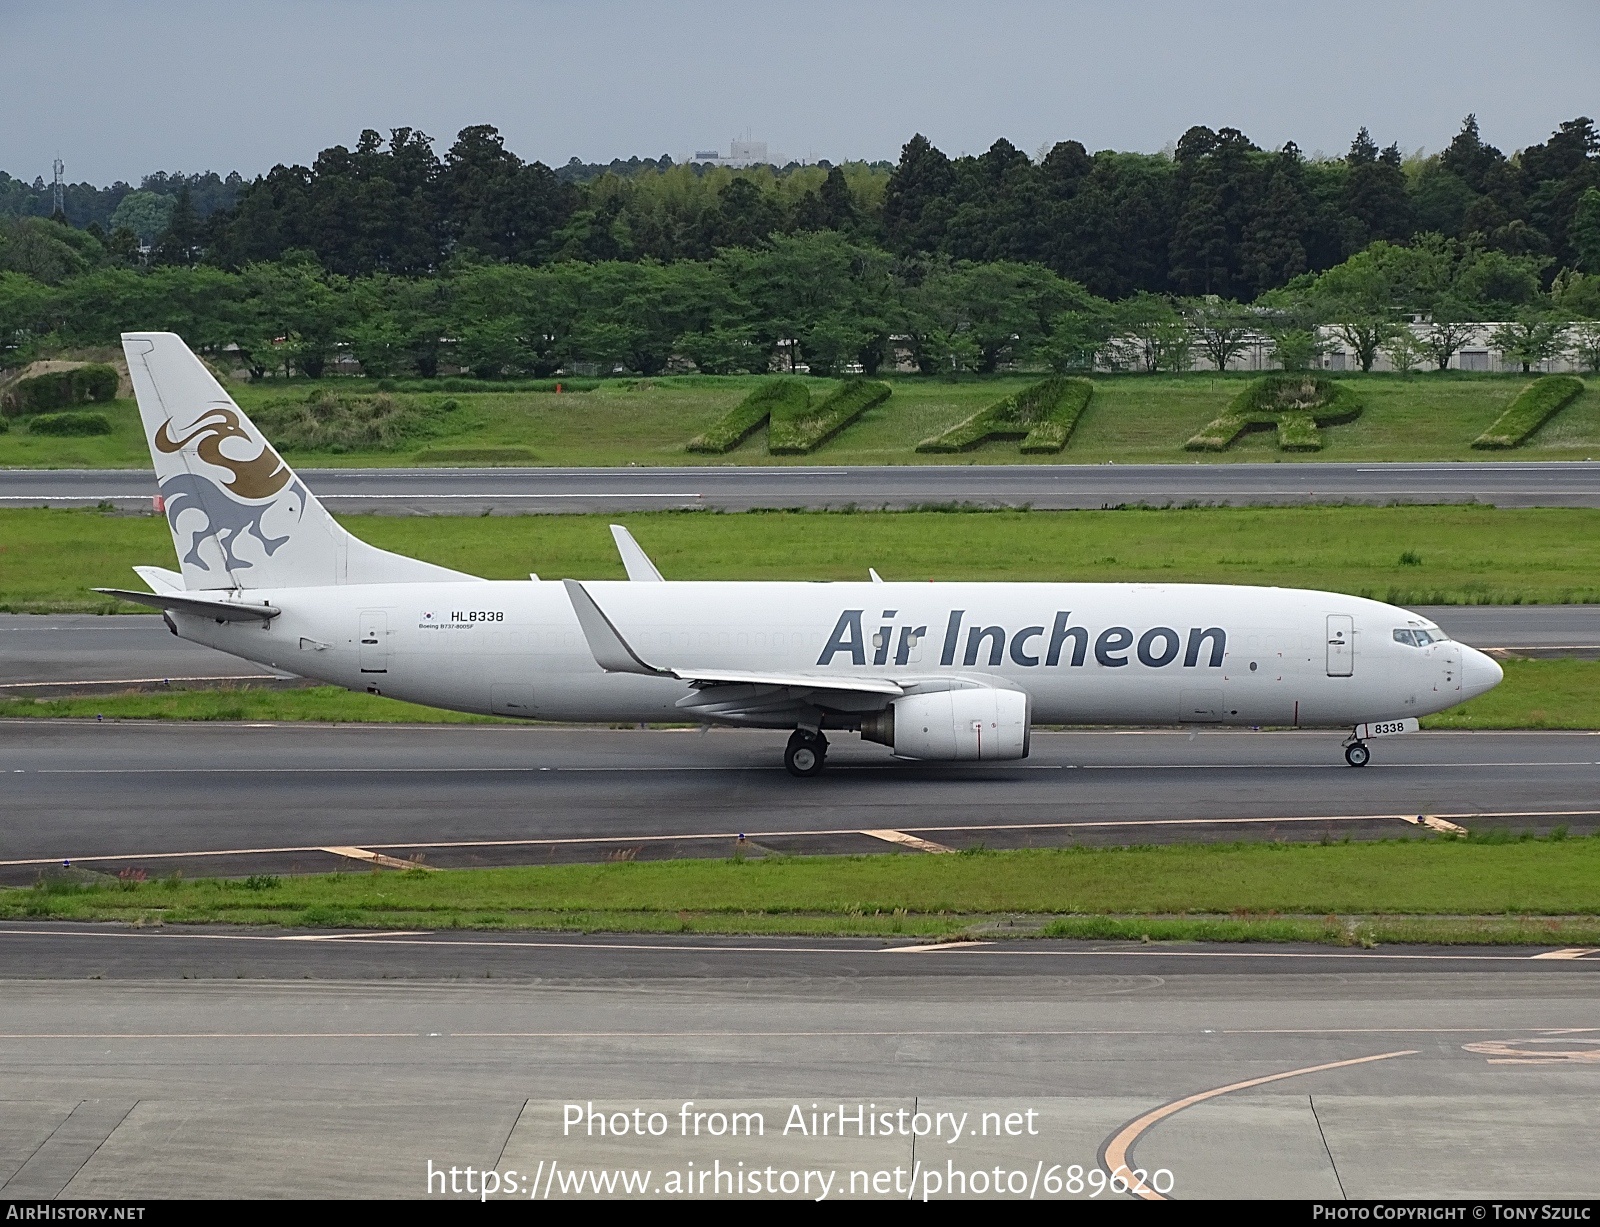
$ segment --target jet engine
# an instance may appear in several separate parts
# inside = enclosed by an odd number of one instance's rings
[[[1019,759],[1028,756],[1031,703],[1027,693],[1013,690],[975,687],[909,695],[895,700],[887,708],[864,719],[859,727],[863,739],[890,746],[896,756],[916,759],[954,761]]]

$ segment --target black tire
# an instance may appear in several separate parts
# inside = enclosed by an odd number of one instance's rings
[[[1364,767],[1370,761],[1371,753],[1369,748],[1362,742],[1355,742],[1345,747],[1345,757],[1348,765],[1352,767]]]
[[[814,777],[824,769],[827,745],[826,739],[819,735],[813,736],[797,730],[790,738],[785,751],[784,761],[786,770],[793,776],[800,778]]]

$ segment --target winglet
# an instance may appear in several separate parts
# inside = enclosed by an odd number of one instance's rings
[[[663,576],[624,526],[613,523],[610,528],[629,580],[636,582],[664,582]]]
[[[869,576],[872,582],[876,584],[880,584],[884,582],[881,577],[874,568],[869,567]]]
[[[649,676],[674,676],[671,672],[649,665],[638,656],[579,581],[571,579],[563,579],[575,614],[596,663],[606,672],[639,674]]]

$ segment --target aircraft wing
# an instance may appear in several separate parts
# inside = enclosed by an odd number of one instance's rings
[[[200,597],[192,594],[171,592],[144,592],[111,588],[95,588],[94,591],[161,610],[170,610],[212,618],[218,621],[253,621],[266,622],[280,615],[281,610],[264,602],[256,603]]]
[[[905,692],[902,686],[888,678],[844,678],[830,675],[691,668],[661,668],[645,662],[629,644],[579,581],[567,578],[564,583],[585,638],[596,661],[604,671],[676,678],[699,687],[728,686],[751,686],[813,691],[818,690],[860,694],[899,696]]]

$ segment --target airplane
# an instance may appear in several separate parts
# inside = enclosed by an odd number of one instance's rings
[[[1416,731],[1418,719],[1486,693],[1503,679],[1500,665],[1417,614],[1378,601],[1328,592],[1257,586],[1145,583],[885,582],[873,569],[863,582],[690,582],[666,580],[624,527],[612,526],[628,580],[493,581],[375,548],[340,527],[179,335],[124,333],[123,344],[179,568],[135,567],[150,590],[95,589],[161,611],[172,633],[283,672],[359,691],[457,711],[561,722],[674,722],[792,730],[783,763],[794,777],[815,777],[825,766],[829,732],[854,732],[910,761],[977,762],[1025,759],[1033,725],[1210,725],[1348,729],[1343,755],[1352,768],[1367,765],[1372,738]]]

